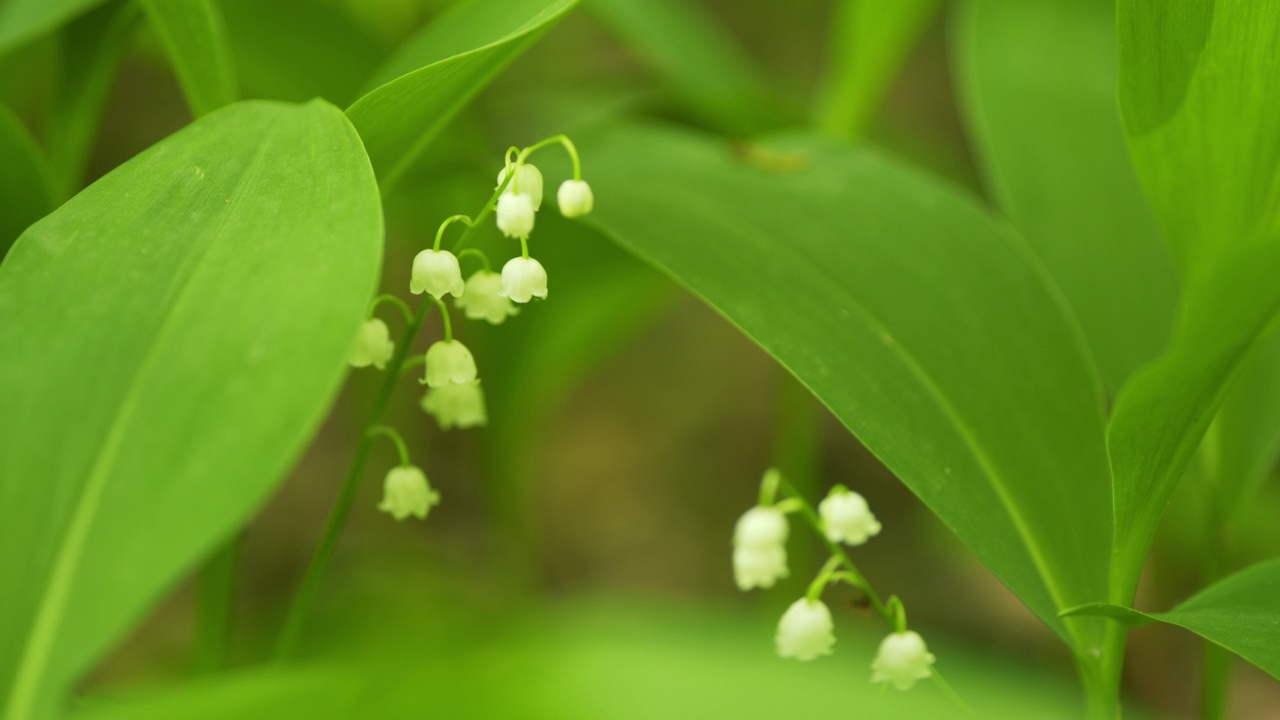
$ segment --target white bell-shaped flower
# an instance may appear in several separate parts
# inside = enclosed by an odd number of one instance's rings
[[[758,506],[747,511],[736,523],[733,540],[733,564],[736,583],[741,590],[748,590],[754,587],[769,588],[779,579],[788,575],[785,545],[788,534],[788,526],[785,514],[775,508]]]
[[[828,607],[821,601],[802,598],[791,605],[781,617],[775,637],[777,652],[781,657],[807,661],[830,653],[835,642],[833,620]]]
[[[415,466],[400,466],[389,471],[384,482],[384,496],[377,509],[391,514],[396,520],[402,520],[412,515],[422,519],[426,518],[431,507],[437,505],[441,499],[439,493],[430,487],[424,472]]]
[[[424,410],[435,418],[441,429],[446,430],[455,427],[462,429],[485,426],[487,422],[487,413],[483,393],[479,382],[460,384],[450,384],[429,389],[422,399],[421,405]]]
[[[528,195],[535,211],[540,209],[543,198],[543,177],[540,171],[533,165],[524,162],[510,185],[504,190],[504,194],[516,194],[518,185],[518,193]],[[499,173],[497,179],[497,186],[501,186],[506,176],[507,168],[504,167]]]
[[[913,630],[889,634],[882,642],[877,655],[871,666],[873,670],[872,682],[890,682],[899,690],[906,690],[912,687],[917,681],[928,678],[932,672],[931,667],[936,658],[928,650],[922,637]]]
[[[502,324],[506,318],[518,314],[518,309],[509,298],[502,295],[502,280],[500,274],[487,270],[480,270],[466,280],[464,293],[455,302],[456,306],[462,309],[469,320],[483,319],[494,325]]]
[[[841,542],[853,545],[860,545],[881,531],[881,525],[872,513],[865,499],[861,495],[837,484],[819,505],[818,509],[826,537],[834,542]]]
[[[518,303],[525,303],[536,297],[542,299],[547,298],[547,273],[541,264],[533,258],[517,257],[508,261],[502,269],[499,295]]]
[[[496,222],[499,229],[504,235],[513,238],[524,239],[528,237],[534,227],[535,209],[531,199],[528,195],[523,193],[515,194],[505,192],[499,198],[496,209]]]
[[[465,290],[458,258],[450,251],[427,249],[418,253],[413,262],[410,289],[413,294],[421,294],[425,292],[439,300],[447,294],[461,296]]]
[[[431,345],[426,353],[425,382],[430,388],[438,388],[453,384],[467,384],[477,382],[477,370],[472,353],[458,340],[442,340]]]
[[[349,362],[354,367],[360,368],[372,365],[380,370],[384,368],[394,351],[394,343],[390,338],[388,327],[381,319],[371,318],[364,323],[359,332],[356,346],[353,350]]]
[[[585,181],[577,180],[566,180],[559,188],[557,194],[558,204],[562,215],[567,218],[575,218],[588,214],[592,211],[594,200],[591,188]]]

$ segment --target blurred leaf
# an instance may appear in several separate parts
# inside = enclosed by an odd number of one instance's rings
[[[374,76],[370,90],[346,111],[360,133],[384,191],[394,185],[446,123],[490,81],[575,6],[578,0],[472,0],[448,11],[408,41]]]
[[[52,173],[47,160],[22,122],[7,106],[0,105],[0,156],[5,160],[0,166],[0,261],[4,257],[13,241],[32,223],[53,210],[57,202]]]
[[[69,196],[79,189],[92,151],[99,124],[126,42],[138,16],[138,5],[130,0],[117,0],[93,11],[69,24],[61,34],[61,58],[52,104],[46,119],[45,142],[61,195]]]
[[[1280,332],[1273,329],[1241,371],[1210,430],[1215,441],[1211,450],[1216,478],[1211,495],[1205,500],[1218,506],[1219,529],[1231,523],[1257,495],[1258,490],[1275,466],[1280,455]]]
[[[873,151],[800,138],[764,147],[738,158],[725,144],[670,131],[633,129],[583,144],[599,199],[593,220],[621,244],[669,273],[772,353],[955,531],[1050,627],[1079,646],[1091,641],[1057,618],[1060,609],[1105,596],[1111,515],[1099,384],[1078,334],[1027,251],[969,200]]]
[[[383,43],[366,32],[342,9],[318,0],[220,0],[233,55],[244,92],[248,95],[301,102],[317,96],[344,107],[354,100],[361,86],[375,70],[388,52]],[[279,32],[282,27],[289,27],[291,32]]]
[[[1181,312],[1174,340],[1166,354],[1133,377],[1118,398],[1108,435],[1115,477],[1117,601],[1129,601],[1160,515],[1237,372],[1280,307],[1280,132],[1280,52],[1280,4],[1222,0],[1212,5],[1151,0],[1121,0],[1119,7],[1121,105],[1135,165],[1180,262],[1183,278]],[[1198,56],[1198,62],[1185,63],[1188,52]]]
[[[966,0],[953,25],[959,79],[970,128],[985,166],[992,195],[1044,262],[1075,311],[1103,376],[1114,391],[1134,370],[1157,356],[1169,339],[1177,293],[1176,269],[1132,170],[1117,106],[1114,0],[1061,0],[1023,3],[1000,0]]]
[[[1127,627],[1137,627],[1152,622],[1154,618],[1147,614],[1124,606],[1107,603],[1089,603],[1067,609],[1059,613],[1063,617],[1071,617],[1075,616],[1088,617],[1104,617],[1115,621]]]
[[[54,30],[63,24],[99,5],[103,4],[107,0],[4,0],[0,5],[0,54],[6,53],[32,39]]]
[[[235,72],[223,22],[216,0],[141,0],[149,20],[164,42],[188,104],[195,116],[199,117],[235,101],[239,94]],[[285,35],[298,31],[294,27]]]
[[[787,124],[778,101],[759,69],[717,22],[690,0],[590,0],[588,8],[644,60],[651,65],[689,108],[714,127],[730,134],[742,136],[752,135]]]
[[[850,138],[860,136],[865,130],[902,63],[941,4],[939,0],[898,0],[894,2],[879,0],[837,0],[832,21],[829,56],[825,82],[818,100],[817,123],[821,130],[833,136]]]
[[[257,102],[239,104],[202,119],[109,174],[23,234],[0,267],[0,388],[7,410],[0,419],[0,573],[9,589],[0,599],[0,682],[9,720],[42,716],[54,707],[62,691],[125,632],[180,575],[249,517],[281,479],[323,415],[337,387],[379,269],[382,221],[377,189],[358,138],[340,112],[321,101],[302,106]]]

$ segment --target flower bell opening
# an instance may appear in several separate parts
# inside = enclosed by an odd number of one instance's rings
[[[410,286],[410,291],[414,294],[426,293],[437,299],[441,299],[446,295],[462,296],[465,288],[458,259],[452,252],[440,250],[426,249],[417,254],[413,262]]]
[[[518,303],[526,303],[534,298],[545,299],[548,293],[547,286],[547,274],[541,263],[532,258],[517,257],[508,261],[502,269],[499,295]]]
[[[835,642],[833,618],[828,608],[822,601],[803,598],[791,604],[780,619],[775,638],[777,651],[781,657],[807,661],[830,654]]]
[[[841,486],[835,486],[819,505],[818,511],[821,518],[825,534],[832,542],[861,545],[880,532],[881,525],[870,510],[864,497]]]
[[[508,237],[526,240],[534,228],[535,208],[531,198],[526,193],[514,194],[504,192],[497,202],[496,211],[496,222],[500,231]]]
[[[421,404],[424,411],[434,417],[442,430],[447,430],[452,428],[465,429],[485,426],[487,422],[487,412],[483,393],[479,382],[460,384],[450,384],[429,389],[422,399]]]
[[[426,518],[431,508],[440,503],[440,494],[430,487],[426,475],[420,468],[410,465],[393,468],[389,471],[384,481],[384,496],[377,509],[391,514],[393,518],[399,521],[412,516],[422,519]]]
[[[394,343],[391,339],[388,327],[380,318],[370,318],[361,327],[356,344],[349,361],[352,366],[358,368],[366,367],[371,365],[380,370],[384,369],[394,352]]]
[[[457,340],[441,340],[431,345],[426,354],[424,383],[433,389],[453,384],[466,384],[476,382],[478,373],[473,356],[469,349]]]
[[[502,324],[507,318],[515,315],[520,311],[510,299],[502,294],[502,275],[488,270],[479,270],[466,280],[464,293],[455,302],[456,306],[464,311],[465,317],[472,320],[484,320],[494,325]]]
[[[922,637],[913,631],[891,633],[881,643],[876,657],[871,666],[873,671],[872,682],[888,682],[901,691],[909,689],[918,681],[928,678],[932,672],[931,667],[937,658],[929,652]]]

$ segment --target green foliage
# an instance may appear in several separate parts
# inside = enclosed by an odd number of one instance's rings
[[[0,166],[0,205],[0,260],[4,256],[12,242],[33,222],[48,213],[56,206],[56,194],[52,171],[45,156],[23,124],[7,107],[0,105],[0,156],[5,160]]]
[[[0,268],[0,389],[8,410],[0,420],[0,569],[8,589],[0,601],[0,682],[10,720],[50,711],[63,690],[128,629],[179,575],[247,520],[283,476],[329,406],[373,288],[381,255],[381,217],[375,181],[356,134],[339,111],[321,102],[298,106],[258,102],[234,105],[165,140],[85,190],[21,236]]]
[[[455,7],[410,39],[374,75],[368,86],[369,90],[346,111],[358,129],[384,192],[395,184],[447,122],[488,82],[558,21],[578,0],[474,0]]]
[[[5,0],[0,6],[0,54],[6,53],[107,1],[105,0]]]
[[[142,0],[148,19],[164,41],[185,96],[194,115],[198,117],[238,100],[237,81],[217,0]]]
[[[1085,349],[1057,297],[1020,244],[992,221],[971,201],[875,152],[802,138],[758,148],[744,160],[721,143],[669,130],[617,132],[585,146],[602,199],[593,220],[621,244],[670,273],[772,353],[950,526],[1044,621],[1066,638],[1070,630],[1056,617],[1059,609],[1106,595],[1110,517],[1100,389]]]
[[[1113,601],[1128,602],[1160,514],[1237,372],[1280,307],[1280,284],[1274,281],[1280,263],[1280,134],[1280,56],[1274,52],[1280,33],[1280,5],[1224,0],[1212,5],[1211,27],[1205,6],[1149,0],[1121,0],[1118,11],[1120,40],[1120,97],[1135,166],[1181,265],[1183,292],[1178,328],[1170,348],[1158,361],[1138,373],[1118,397],[1108,436],[1115,479],[1117,581]]]
[[[1035,250],[1071,305],[1091,346],[1094,359],[1112,391],[1118,389],[1133,371],[1155,357],[1168,341],[1177,291],[1176,270],[1132,170],[1117,109],[1114,3],[1110,0],[1011,3],[1000,0],[966,0],[955,20],[953,36],[964,105],[992,193],[1000,208]]]
[[[880,0],[836,0],[832,26],[830,55],[825,86],[819,98],[816,123],[822,131],[837,137],[857,137],[864,132],[901,64],[941,4],[938,0],[900,0],[896,2],[884,2]]]

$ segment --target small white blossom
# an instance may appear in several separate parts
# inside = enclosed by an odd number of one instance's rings
[[[928,678],[931,673],[931,666],[935,661],[935,656],[928,652],[925,642],[920,635],[913,631],[889,634],[881,643],[877,656],[871,666],[873,670],[872,682],[891,682],[898,690],[908,690],[919,680]]]
[[[429,387],[437,388],[452,384],[467,384],[477,382],[477,369],[472,354],[461,342],[454,340],[442,340],[435,343],[429,347],[426,356],[425,381]]]
[[[410,289],[413,294],[421,294],[425,292],[438,299],[448,294],[460,297],[464,291],[464,284],[461,274],[458,258],[449,251],[426,249],[417,254],[413,262]]]
[[[403,466],[394,468],[388,472],[384,482],[384,496],[377,509],[391,514],[396,520],[402,520],[412,515],[425,520],[431,507],[439,504],[440,496],[438,492],[431,488],[423,471],[415,466]]]
[[[518,184],[518,193],[528,195],[535,211],[540,209],[543,197],[543,178],[541,172],[533,165],[525,163],[520,166],[519,171],[504,191],[504,194],[516,194]],[[501,186],[506,176],[507,168],[504,167],[499,173],[497,179],[497,186]]]
[[[479,383],[449,384],[429,389],[422,399],[421,404],[422,408],[436,419],[441,429],[447,430],[453,427],[464,429],[486,426],[487,422],[487,415],[483,392]]]
[[[779,579],[788,575],[785,545],[788,533],[788,526],[784,513],[774,508],[757,506],[747,511],[736,524],[733,541],[734,549],[732,558],[736,583],[741,590],[748,590],[754,587],[769,588]]]
[[[394,343],[390,338],[388,327],[381,319],[371,318],[364,323],[360,329],[358,339],[349,361],[352,366],[359,368],[372,365],[381,371],[394,352]]]
[[[565,180],[558,189],[557,198],[561,213],[565,218],[575,218],[588,214],[592,211],[594,202],[592,190],[585,181],[575,180]]]
[[[837,484],[819,505],[818,509],[827,538],[834,542],[841,542],[853,545],[860,545],[881,531],[881,525],[871,512],[866,501],[861,495]]]
[[[507,237],[523,239],[528,237],[534,227],[535,209],[530,197],[524,193],[514,194],[504,192],[499,198],[496,209],[496,222],[499,229]]]
[[[790,605],[780,620],[775,638],[777,651],[781,657],[807,661],[830,653],[835,642],[832,614],[822,601],[803,598]]]
[[[501,324],[508,317],[517,314],[518,310],[510,299],[501,294],[502,280],[500,274],[487,270],[480,270],[466,280],[464,293],[455,302],[456,306],[464,310],[465,316],[469,319],[483,319],[494,325]]]
[[[535,297],[542,299],[547,298],[547,273],[541,264],[533,258],[516,257],[508,261],[502,269],[499,295],[518,303],[524,303]]]

